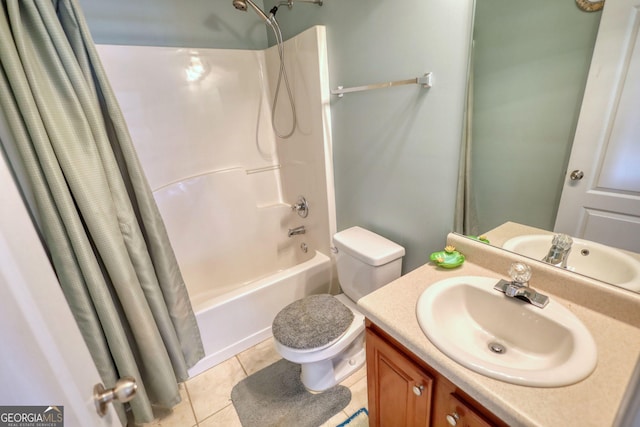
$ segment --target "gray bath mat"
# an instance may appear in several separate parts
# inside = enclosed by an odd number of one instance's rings
[[[335,386],[323,393],[313,394],[307,391],[300,380],[300,366],[283,359],[255,373],[236,384],[231,393],[231,398],[243,427],[273,427],[277,426],[288,427],[292,426],[301,427],[318,427],[347,406],[351,399],[351,393],[348,388],[340,385]]]

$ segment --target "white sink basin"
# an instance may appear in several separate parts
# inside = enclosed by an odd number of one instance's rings
[[[634,291],[640,291],[640,262],[623,252],[611,247],[586,240],[573,238],[572,249],[568,257],[567,268],[569,270]],[[503,248],[522,255],[541,260],[546,256],[551,246],[553,235],[541,234],[517,236],[503,243]]]
[[[417,305],[417,318],[422,330],[434,345],[453,360],[476,372],[505,382],[536,387],[554,387],[572,384],[585,378],[595,369],[597,358],[597,349],[591,334],[576,316],[552,298],[545,308],[538,308],[528,303],[509,297],[493,288],[499,279],[474,276],[463,276],[442,280],[428,287],[419,298]]]

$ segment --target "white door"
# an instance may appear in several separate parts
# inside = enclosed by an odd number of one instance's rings
[[[92,397],[94,385],[100,382],[99,375],[68,306],[2,155],[0,152],[0,406],[62,406],[65,427],[122,427],[111,404],[105,418],[98,417]]]
[[[602,15],[566,178],[555,226],[556,231],[640,253],[640,12],[640,0],[606,0]]]

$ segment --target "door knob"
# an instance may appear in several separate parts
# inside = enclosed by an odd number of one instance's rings
[[[118,380],[113,388],[109,389],[105,389],[102,383],[99,383],[94,386],[94,399],[96,410],[100,417],[103,417],[107,411],[107,405],[114,400],[123,403],[130,401],[135,396],[137,389],[137,385],[135,379],[129,375]]]
[[[413,387],[413,391],[415,395],[420,396],[421,396],[424,390],[424,385],[418,385],[420,386],[414,385]]]
[[[580,170],[573,170],[570,175],[570,179],[574,181],[583,179],[584,173],[584,172]]]

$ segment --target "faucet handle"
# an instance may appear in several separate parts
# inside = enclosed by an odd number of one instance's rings
[[[571,237],[569,235],[565,234],[557,234],[553,236],[552,245],[557,247],[562,250],[567,250],[571,248],[573,241]]]
[[[296,203],[292,204],[291,207],[292,211],[296,211],[300,217],[305,218],[308,216],[309,210],[309,205],[307,201],[303,196],[299,196],[299,197]]]
[[[531,268],[527,265],[523,263],[512,263],[509,269],[509,274],[513,282],[527,286],[530,279],[532,275]]]

